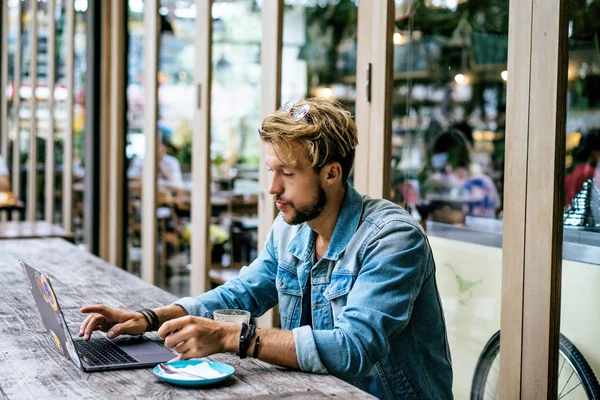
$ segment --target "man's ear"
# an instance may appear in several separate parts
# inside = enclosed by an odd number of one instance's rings
[[[334,162],[327,165],[323,168],[324,177],[326,185],[330,185],[342,179],[342,171],[341,164],[337,162]]]

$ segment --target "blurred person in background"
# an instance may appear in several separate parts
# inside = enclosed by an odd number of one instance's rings
[[[482,167],[471,160],[472,148],[467,136],[461,129],[452,128],[438,135],[433,144],[431,158],[429,166],[430,172],[423,184],[424,200],[429,206],[432,221],[463,224],[467,215],[494,218],[500,206],[500,197],[492,179],[484,173]]]
[[[181,166],[177,158],[167,153],[168,148],[171,147],[169,131],[164,128],[161,129],[160,140],[157,145],[158,147],[158,165],[157,182],[158,186],[162,186],[170,188],[181,188],[183,184],[182,171]],[[140,157],[135,157],[131,162],[127,172],[128,178],[142,178],[143,170],[144,159]]]

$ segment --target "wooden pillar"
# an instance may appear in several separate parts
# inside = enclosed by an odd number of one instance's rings
[[[557,398],[558,348],[560,321],[560,275],[562,259],[562,223],[565,147],[567,40],[567,0],[554,0],[548,1],[525,0],[510,2],[506,146],[506,154],[503,261],[501,332],[500,394],[502,399]]]
[[[210,287],[209,280],[210,257],[209,230],[211,211],[210,201],[211,169],[210,149],[211,139],[211,104],[212,68],[212,0],[196,0],[196,55],[194,79],[197,92],[197,102],[194,114],[194,134],[192,154],[192,170],[193,182],[191,215],[192,227],[191,261],[192,265],[190,276],[190,295],[195,296],[207,291]]]

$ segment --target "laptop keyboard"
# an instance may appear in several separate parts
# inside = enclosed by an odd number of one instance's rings
[[[102,338],[100,339],[95,339],[85,342],[80,340],[74,341],[76,349],[80,356],[85,357],[85,361],[89,364],[94,366],[99,365],[112,365],[136,363],[139,362],[109,340]]]

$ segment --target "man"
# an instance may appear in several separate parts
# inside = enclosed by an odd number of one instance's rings
[[[211,319],[213,310],[225,308],[245,309],[257,317],[279,303],[282,330],[257,329],[246,353],[267,362],[304,371],[335,375],[381,398],[451,399],[452,371],[444,320],[435,280],[435,266],[425,234],[403,209],[390,202],[361,196],[347,181],[352,166],[357,139],[356,126],[349,113],[330,101],[314,99],[300,102],[265,118],[259,131],[266,150],[266,162],[272,175],[269,190],[280,213],[273,225],[266,244],[258,258],[236,278],[213,290],[195,298],[184,298],[171,305],[154,310],[160,322],[159,336],[184,359],[208,356],[215,353],[239,351],[240,326],[217,323]],[[124,333],[141,334],[150,325],[140,313],[117,310],[103,306],[87,306],[81,312],[91,313],[81,326],[80,335],[87,341],[94,329],[103,329],[112,338]]]
[[[167,147],[168,145],[167,138],[162,135],[161,139],[158,143],[158,161],[157,184],[160,186],[165,186],[173,188],[179,188],[182,186],[183,182],[181,166],[177,158],[167,154]],[[141,178],[143,170],[143,158],[136,157],[133,161],[127,172],[128,178]]]
[[[10,187],[9,172],[6,162],[5,162],[3,157],[0,154],[0,192],[3,191],[10,191]]]

